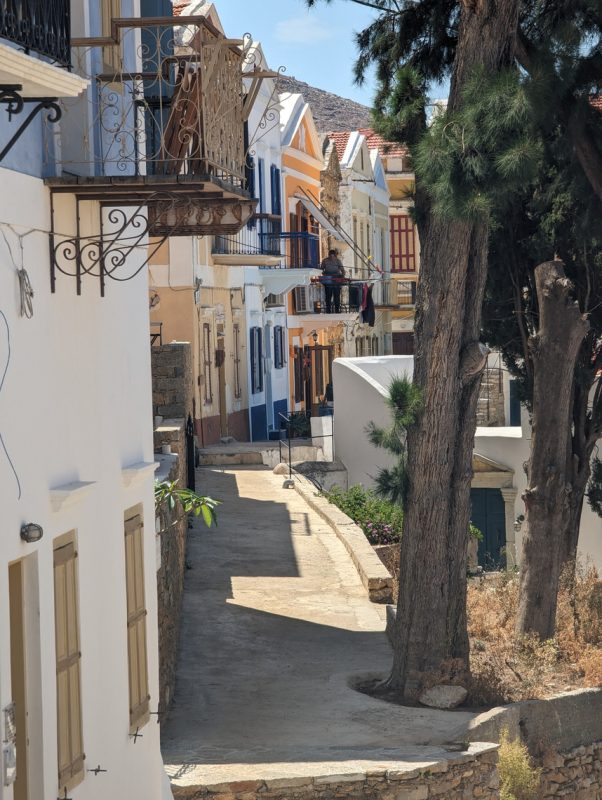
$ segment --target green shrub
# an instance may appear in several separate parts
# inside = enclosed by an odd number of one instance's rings
[[[345,491],[335,486],[330,492],[324,492],[324,496],[352,519],[363,531],[371,544],[392,544],[400,541],[403,522],[403,511],[401,507],[390,502],[379,498],[372,490],[368,490],[359,484]]]
[[[537,800],[539,795],[540,777],[541,770],[533,766],[526,746],[518,740],[511,741],[507,730],[503,730],[501,735],[499,751],[500,800]]]

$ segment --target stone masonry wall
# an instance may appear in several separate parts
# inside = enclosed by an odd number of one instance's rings
[[[184,342],[151,347],[152,384],[153,392],[153,413],[167,418],[182,418],[186,420],[188,415],[192,413],[193,399],[192,353],[190,343]]]
[[[557,753],[553,752],[545,753],[541,759],[542,769],[540,797],[544,800],[561,797],[571,798],[575,800],[600,800],[602,796],[602,741],[592,744],[578,747],[566,753]]]
[[[174,695],[183,591],[188,523],[187,516],[178,504],[172,512],[165,506],[158,510],[160,546],[161,550],[161,566],[157,573],[159,644],[159,674],[160,696],[159,707],[160,721],[164,722]],[[185,430],[184,420],[171,420],[169,424],[155,430],[155,447],[160,450],[162,444],[170,443],[172,454],[167,456],[156,456],[162,463],[161,476],[171,481],[178,480],[178,486],[186,487]]]
[[[492,800],[500,795],[497,768],[498,755],[494,745],[489,747],[483,746],[479,753],[461,754],[440,763],[426,765],[422,767],[397,771],[376,768],[365,773],[283,778],[261,781],[245,781],[207,786],[183,786],[173,782],[171,786],[175,800],[270,800],[471,800]]]
[[[503,385],[501,377],[501,371],[497,369],[487,369],[483,374],[480,389],[477,410],[477,425],[482,426],[503,426],[505,423],[505,415]]]

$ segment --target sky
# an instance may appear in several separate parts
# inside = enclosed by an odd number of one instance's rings
[[[262,45],[271,69],[286,66],[286,74],[317,87],[371,106],[375,89],[374,81],[370,78],[362,88],[354,84],[353,69],[356,53],[354,34],[370,24],[377,12],[345,0],[335,0],[329,5],[323,2],[309,11],[304,0],[213,0],[227,35],[235,38],[249,31]]]

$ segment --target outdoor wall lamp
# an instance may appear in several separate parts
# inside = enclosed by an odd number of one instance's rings
[[[39,525],[32,523],[22,525],[20,532],[21,539],[28,543],[38,542],[43,537],[43,528]]]
[[[311,332],[311,335],[313,339],[314,345],[316,345],[318,341],[318,334],[315,330]]]

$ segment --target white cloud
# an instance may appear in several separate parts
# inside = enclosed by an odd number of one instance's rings
[[[296,17],[281,21],[277,23],[275,31],[275,36],[278,41],[291,44],[296,44],[311,45],[332,38],[333,32],[324,28],[319,25],[314,17],[306,16],[308,17]]]

